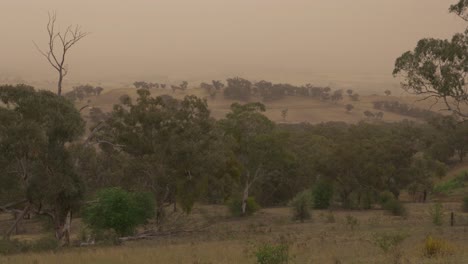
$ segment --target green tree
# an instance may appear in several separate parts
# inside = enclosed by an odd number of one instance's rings
[[[84,187],[81,180],[76,174],[74,164],[67,145],[78,139],[84,133],[84,123],[79,113],[69,101],[48,91],[35,91],[32,87],[21,85],[17,86],[0,86],[0,100],[3,104],[0,108],[0,160],[7,161],[12,172],[6,177],[17,177],[12,182],[16,184],[21,183],[17,188],[21,190],[26,201],[23,214],[32,211],[50,216],[54,224],[56,237],[67,245],[69,241],[69,229],[71,222],[72,212],[77,209],[82,198]]]
[[[233,152],[240,167],[240,183],[242,187],[242,214],[246,213],[246,203],[253,185],[263,181],[274,172],[280,170],[282,165],[288,158],[284,146],[284,137],[275,130],[275,124],[262,114],[265,110],[265,106],[260,103],[252,103],[242,104],[235,103],[231,105],[231,112],[226,115],[226,119],[220,120],[221,127],[225,130],[225,136],[231,139]]]
[[[343,99],[343,90],[337,90],[335,91],[334,91],[330,98],[335,104],[339,101]]]
[[[163,209],[170,204],[176,205],[176,200],[185,212],[189,212],[202,191],[209,176],[209,166],[216,165],[216,158],[210,152],[217,153],[213,150],[217,136],[214,127],[214,121],[210,116],[206,101],[193,96],[187,96],[182,100],[176,100],[169,96],[159,97],[152,97],[149,91],[141,89],[138,93],[138,98],[135,104],[129,97],[121,98],[121,104],[115,106],[110,118],[106,121],[106,125],[97,140],[104,142],[111,142],[110,146],[122,150],[129,159],[129,166],[126,170],[126,182],[131,186],[153,192],[156,198],[158,220],[163,214]],[[102,147],[106,147],[110,144],[101,144]]]
[[[248,80],[237,77],[233,78],[227,79],[227,86],[224,91],[224,94],[227,98],[232,99],[245,101],[249,100],[252,92],[252,83]]]
[[[468,0],[458,0],[460,1],[456,4],[450,6],[449,11],[454,13],[462,18],[463,20],[468,21]]]
[[[314,186],[312,191],[313,207],[316,209],[325,209],[329,208],[331,201],[333,197],[333,188],[332,183],[321,180],[319,180]]]
[[[424,98],[434,98],[443,102],[448,110],[463,118],[468,118],[468,114],[460,107],[466,103],[467,94],[468,50],[468,28],[462,33],[458,33],[453,36],[451,40],[445,40],[430,38],[423,39],[418,42],[416,48],[412,51],[408,51],[396,59],[394,71],[393,72],[394,76],[400,76],[403,78],[402,85],[403,89],[414,94],[427,96]],[[465,0],[460,0],[459,3],[451,6],[450,11],[455,13],[467,21],[467,10],[468,2]]]
[[[444,176],[446,172],[446,167],[443,163],[434,160],[426,155],[421,154],[423,153],[419,153],[413,157],[410,172],[412,176],[411,181],[411,187],[409,191],[412,194],[419,192],[424,194],[423,201],[427,200],[427,194],[433,189],[434,178],[440,178]]]
[[[428,133],[428,136],[432,136],[431,154],[433,154],[433,157],[441,161],[446,162],[456,154],[458,157],[460,162],[462,162],[468,151],[468,122],[461,122],[461,120],[455,116],[435,116],[429,120],[429,124],[434,127],[435,131],[429,131],[433,133]]]

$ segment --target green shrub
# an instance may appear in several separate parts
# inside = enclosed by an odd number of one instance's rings
[[[150,193],[131,193],[119,188],[109,188],[100,191],[97,195],[96,200],[84,209],[83,214],[83,221],[94,231],[113,229],[120,236],[132,234],[137,226],[145,223],[150,218],[154,216],[155,202]]]
[[[408,236],[407,234],[397,232],[395,233],[388,233],[374,234],[374,243],[386,253],[390,252],[389,251],[394,249],[405,240]]]
[[[257,264],[287,264],[289,261],[289,247],[285,244],[274,245],[268,244],[266,244],[261,246],[256,250],[255,254],[257,262]]]
[[[434,224],[438,226],[441,226],[443,223],[443,218],[444,214],[442,205],[439,203],[437,203],[430,207],[429,212],[430,215],[433,223]]]
[[[234,198],[229,200],[227,204],[231,213],[232,216],[238,217],[243,216],[242,211],[242,199],[236,198]],[[248,197],[246,203],[246,210],[245,215],[248,216],[252,215],[260,209],[260,207],[257,202],[256,202],[254,197]]]
[[[156,205],[154,197],[151,193],[145,192],[134,192],[136,193],[132,193],[134,201],[138,206],[134,207],[135,213],[136,214],[134,214],[137,219],[138,223],[143,223],[141,224],[147,223],[147,221],[155,216],[155,207]]]
[[[293,219],[295,220],[299,220],[302,222],[307,219],[310,219],[311,215],[310,210],[312,204],[311,201],[311,196],[309,191],[305,191],[298,194],[291,200],[289,204],[292,208],[293,214]]]
[[[325,209],[329,208],[331,200],[333,196],[333,187],[330,183],[323,181],[318,181],[314,187],[312,192],[313,194],[313,207],[316,209]]]
[[[383,209],[395,216],[407,216],[407,212],[406,208],[403,203],[396,199],[390,199],[392,200],[388,200],[384,205],[383,203]]]
[[[462,209],[464,212],[468,212],[468,196],[467,196],[465,197],[464,197],[462,205]]]
[[[396,198],[392,192],[388,191],[383,191],[385,192],[380,193],[379,198],[379,202],[382,206],[382,207],[387,203],[392,200],[395,200]]]

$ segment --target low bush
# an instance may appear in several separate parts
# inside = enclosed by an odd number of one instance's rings
[[[231,215],[237,217],[244,216],[242,213],[242,199],[238,198],[233,198],[228,201],[227,204],[231,213]],[[254,214],[256,212],[261,208],[256,201],[254,197],[248,197],[246,203],[246,209],[245,216],[249,216]]]
[[[407,212],[406,208],[403,203],[396,199],[392,199],[383,204],[383,209],[395,216],[407,216],[408,213]]]
[[[289,263],[289,249],[288,245],[284,244],[274,245],[268,244],[266,244],[261,246],[256,250],[255,255],[257,263],[258,264],[285,264]]]
[[[442,226],[443,222],[443,218],[444,214],[442,205],[439,203],[437,203],[430,207],[429,211],[432,221],[433,224],[438,226]]]
[[[109,188],[98,192],[96,200],[84,209],[83,214],[83,221],[95,232],[112,229],[120,236],[132,234],[137,226],[146,223],[148,219],[154,216],[155,203],[152,195],[148,193],[131,193],[119,188]]]
[[[313,208],[318,209],[328,209],[330,205],[332,197],[333,197],[333,187],[330,183],[323,181],[318,181],[314,187],[312,191],[313,199]]]
[[[453,254],[454,250],[453,246],[449,243],[446,241],[442,239],[437,239],[430,236],[428,236],[425,241],[424,243],[423,252],[424,256],[430,258],[445,256]]]
[[[397,199],[396,198],[392,192],[388,191],[385,191],[379,194],[379,202],[382,206],[389,202],[389,201],[393,200]]]
[[[407,234],[398,232],[394,232],[396,233],[388,233],[374,234],[374,244],[378,246],[380,248],[386,253],[394,249],[402,243],[408,236]]]
[[[299,220],[303,222],[307,219],[311,218],[310,208],[311,210],[312,205],[310,192],[309,191],[305,191],[298,194],[290,201],[289,205],[292,207],[293,217],[294,220]]]

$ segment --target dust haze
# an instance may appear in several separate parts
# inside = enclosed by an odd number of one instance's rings
[[[54,88],[55,73],[38,53],[33,44],[33,40],[43,46],[47,44],[46,25],[48,11],[57,11],[58,23],[62,29],[69,24],[78,24],[91,34],[73,48],[68,59],[70,71],[65,84],[66,89],[75,83],[102,83],[117,87],[139,80],[165,80],[170,82],[186,79],[191,83],[197,83],[201,80],[237,76],[253,79],[268,79],[273,81],[299,83],[309,82],[340,87],[351,87],[358,89],[394,88],[399,85],[391,76],[394,60],[404,51],[412,49],[418,40],[425,37],[449,38],[456,32],[463,31],[465,25],[460,19],[448,13],[447,8],[453,1],[443,0],[343,0],[339,1],[317,0],[230,0],[138,0],[130,1],[98,0],[67,1],[61,0],[2,0],[0,4],[0,80],[20,80],[41,87],[50,86]]]

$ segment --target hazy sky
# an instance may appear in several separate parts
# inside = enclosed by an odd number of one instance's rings
[[[294,79],[294,75],[325,74],[349,76],[390,76],[395,58],[405,51],[413,48],[419,39],[425,37],[449,38],[453,33],[462,31],[466,26],[460,19],[448,13],[448,6],[456,0],[215,0],[0,0],[0,72],[20,75],[26,78],[53,79],[53,71],[35,49],[32,40],[43,46],[47,40],[45,28],[48,10],[57,10],[59,24],[63,28],[69,24],[79,24],[91,34],[71,50],[69,59],[70,71],[69,80],[99,80],[148,78],[159,75],[173,77],[202,78],[223,75],[239,75],[258,78]]]

